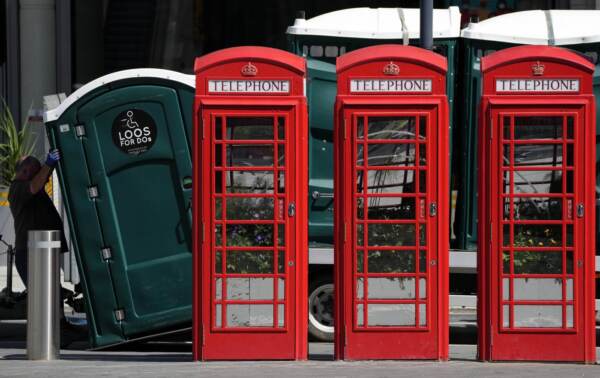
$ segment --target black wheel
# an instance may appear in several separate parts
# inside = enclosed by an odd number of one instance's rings
[[[309,286],[309,296],[308,300],[309,306],[309,321],[308,328],[309,336],[314,340],[332,342],[334,339],[334,300],[333,283],[331,277],[320,277],[312,281]]]

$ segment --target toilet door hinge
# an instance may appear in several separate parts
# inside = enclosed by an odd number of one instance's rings
[[[110,260],[112,257],[112,252],[111,248],[107,247],[103,248],[101,250],[102,259],[105,261]]]
[[[118,322],[123,322],[121,321],[125,320],[125,311],[122,309],[117,309],[115,310],[114,311],[115,317]]]
[[[83,124],[79,124],[74,127],[76,136],[81,138],[82,137],[86,135],[86,132],[85,127]]]
[[[88,187],[88,194],[90,198],[90,199],[94,199],[98,197],[99,195],[98,187],[94,185],[95,186],[92,186]]]

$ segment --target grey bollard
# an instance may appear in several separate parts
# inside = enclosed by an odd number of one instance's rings
[[[61,248],[60,231],[43,230],[39,231],[28,231],[28,274],[27,331],[27,354],[29,360],[54,360],[59,358],[60,344],[60,319],[59,302],[60,298],[59,265],[59,256]]]

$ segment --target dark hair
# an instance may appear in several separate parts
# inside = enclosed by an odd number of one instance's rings
[[[40,164],[39,160],[33,156],[27,156],[22,159],[16,164],[15,170],[17,173],[21,171],[24,167],[30,166],[34,164]]]

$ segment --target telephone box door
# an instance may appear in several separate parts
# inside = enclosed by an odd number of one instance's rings
[[[210,300],[203,310],[204,324],[210,326],[203,330],[203,359],[295,359],[296,269],[296,199],[295,183],[297,166],[292,158],[296,152],[296,113],[293,107],[276,111],[235,111],[205,110],[203,116],[205,137],[210,139],[210,160],[204,163],[203,181],[210,182],[210,190],[201,194],[210,208],[204,210],[210,222],[206,227],[207,248],[203,249],[202,264],[203,295]]]
[[[583,297],[584,223],[583,192],[584,172],[584,149],[583,142],[586,115],[582,107],[522,108],[491,108],[492,134],[490,174],[490,195],[494,203],[491,210],[497,213],[491,217],[501,221],[494,224],[492,239],[500,241],[492,251],[492,306],[491,313],[493,345],[491,351],[491,360],[520,359],[533,353],[535,359],[566,360],[582,360],[584,355],[583,315],[585,311]]]
[[[438,316],[436,300],[438,296],[437,245],[437,200],[438,151],[437,147],[438,107],[402,110],[398,108],[378,111],[363,109],[346,110],[343,115],[348,126],[346,148],[349,153],[342,165],[345,188],[353,188],[353,193],[344,196],[344,205],[350,218],[348,237],[351,247],[346,249],[343,268],[345,272],[343,286],[350,289],[344,293],[346,326],[345,359],[376,358],[438,358]]]

